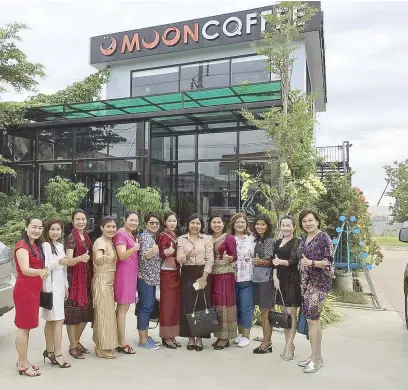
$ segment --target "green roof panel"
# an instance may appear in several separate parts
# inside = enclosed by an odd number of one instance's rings
[[[129,114],[140,114],[154,112],[165,112],[206,107],[226,106],[234,104],[243,104],[243,109],[246,103],[276,101],[281,99],[281,85],[279,80],[273,82],[207,89],[187,91],[140,97],[135,97],[88,102],[65,105],[41,106],[27,109],[26,114],[26,119],[37,121],[50,121],[70,119],[78,119],[109,116],[119,116]],[[229,115],[229,112],[212,112],[211,116],[218,116]],[[187,113],[197,118],[209,116],[207,114],[199,114]],[[154,120],[161,120],[160,115]],[[162,119],[169,120],[170,116]]]

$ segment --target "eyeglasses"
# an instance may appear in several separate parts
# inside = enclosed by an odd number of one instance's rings
[[[152,226],[156,225],[159,226],[160,224],[160,222],[148,222],[148,224]]]

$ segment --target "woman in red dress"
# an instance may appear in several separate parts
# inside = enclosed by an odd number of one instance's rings
[[[176,341],[175,337],[179,335],[180,309],[180,293],[179,270],[176,260],[177,237],[174,232],[177,226],[177,215],[173,212],[169,212],[164,215],[165,230],[158,235],[158,243],[160,255],[163,261],[162,263],[160,277],[160,335],[164,346],[171,349],[175,349],[182,346]]]
[[[48,269],[43,267],[44,258],[41,245],[40,238],[42,234],[43,224],[41,220],[36,218],[27,218],[25,230],[21,240],[16,243],[14,250],[14,260],[16,264],[17,278],[13,293],[15,308],[15,324],[18,329],[15,343],[18,356],[17,368],[20,375],[25,375],[31,377],[40,376],[39,369],[27,361],[27,353],[30,330],[38,327],[39,319],[40,295],[44,279],[48,277]]]

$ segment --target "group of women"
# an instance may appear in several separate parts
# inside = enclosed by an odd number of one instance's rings
[[[92,243],[86,232],[87,217],[83,210],[77,210],[72,214],[73,230],[66,238],[65,246],[59,242],[63,232],[63,223],[57,220],[47,221],[44,228],[41,219],[28,218],[22,239],[16,244],[14,252],[18,277],[14,292],[17,331],[16,344],[18,356],[17,368],[20,375],[40,376],[39,368],[28,361],[27,354],[30,329],[38,327],[41,294],[52,292],[52,310],[42,308],[42,316],[46,321],[44,330],[46,345],[43,357],[62,369],[72,367],[63,357],[61,348],[62,326],[66,324],[69,341],[69,354],[76,359],[84,359],[90,352],[80,341],[87,322],[92,322],[96,356],[112,360],[117,353],[134,354],[134,350],[125,339],[126,315],[137,294],[136,310],[140,349],[157,350],[161,345],[148,334],[149,323],[158,305],[157,295],[160,295],[160,336],[162,345],[173,350],[182,347],[176,337],[188,338],[187,351],[203,351],[202,337],[192,337],[186,314],[212,306],[218,315],[219,325],[212,348],[219,350],[229,347],[231,342],[242,348],[249,346],[255,305],[260,307],[263,335],[260,345],[252,351],[256,354],[272,353],[272,328],[268,318],[276,303],[286,310],[292,318],[292,329],[285,329],[285,346],[280,356],[285,360],[293,360],[298,308],[307,320],[311,347],[310,357],[298,363],[306,373],[316,372],[322,367],[320,314],[333,278],[332,242],[329,236],[320,230],[320,218],[314,211],[306,210],[300,214],[299,223],[305,235],[301,240],[295,236],[296,220],[291,216],[284,216],[280,222],[280,238],[275,241],[272,237],[272,225],[268,215],[260,214],[255,217],[251,234],[247,216],[241,212],[232,216],[228,228],[221,214],[210,215],[207,226],[208,234],[204,234],[204,221],[200,215],[194,214],[188,219],[186,233],[177,237],[177,216],[172,212],[166,213],[163,219],[155,212],[144,215],[145,230],[138,237],[139,215],[134,211],[126,212],[122,226],[118,231],[114,217],[104,217],[101,222],[102,236]]]

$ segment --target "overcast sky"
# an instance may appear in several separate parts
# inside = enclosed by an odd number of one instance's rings
[[[408,67],[406,61],[408,57],[408,2],[323,2],[328,100],[326,112],[319,115],[319,128],[317,132],[317,146],[337,145],[344,141],[352,143],[351,164],[356,173],[353,184],[360,187],[366,195],[371,204],[376,204],[385,186],[383,165],[394,161],[408,158]],[[15,21],[27,23],[32,29],[23,34],[24,42],[20,45],[31,61],[45,64],[47,76],[39,85],[41,93],[52,93],[90,74],[94,70],[89,64],[89,38],[93,36],[225,13],[272,4],[271,0],[197,1],[95,1],[91,0],[73,1],[0,1],[0,25]],[[6,94],[2,99],[25,99],[25,95]],[[381,204],[388,204],[386,198]]]

